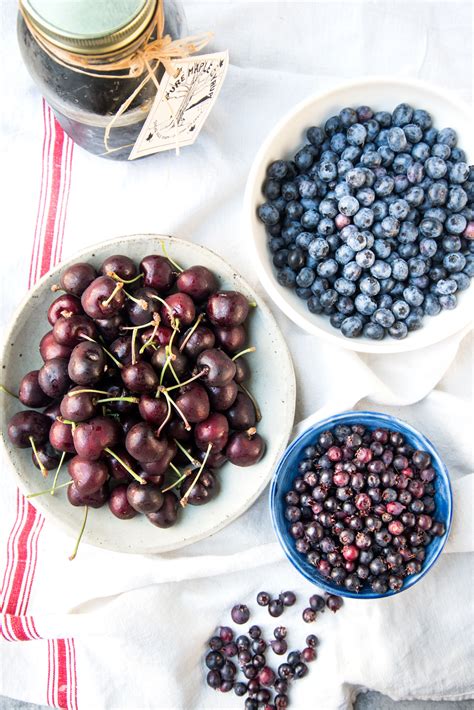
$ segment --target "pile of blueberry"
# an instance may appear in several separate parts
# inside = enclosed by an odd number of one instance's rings
[[[288,692],[292,681],[302,678],[308,673],[308,664],[316,659],[319,640],[313,633],[306,637],[306,646],[303,651],[293,650],[288,653],[286,661],[280,664],[276,670],[271,667],[266,656],[268,650],[279,656],[287,653],[287,628],[283,626],[276,627],[273,632],[273,638],[268,642],[264,639],[261,627],[253,624],[248,631],[248,635],[236,635],[233,629],[227,626],[220,626],[209,640],[205,658],[207,673],[206,681],[209,687],[224,693],[234,690],[235,694],[240,697],[247,695],[245,702],[245,710],[285,710],[289,705]],[[314,593],[310,598],[308,610],[313,612],[314,618],[304,620],[313,622],[316,617],[316,610],[321,613],[326,607],[334,613],[342,607],[344,601],[337,595],[326,595],[326,599]],[[269,593],[262,591],[257,596],[257,604],[267,607],[278,600],[282,613],[284,608],[294,606],[297,596],[291,591],[282,592],[276,599],[272,599]],[[250,612],[245,604],[236,604],[231,611],[231,616],[234,623],[241,625],[249,622]],[[243,678],[238,680],[239,670]],[[269,607],[269,614],[273,615]]]
[[[399,340],[421,327],[424,315],[433,316],[457,306],[457,293],[468,288],[474,271],[474,169],[467,164],[465,152],[457,147],[457,134],[452,128],[435,129],[430,113],[402,103],[391,113],[386,111],[373,112],[368,106],[345,108],[327,120],[324,127],[310,127],[307,131],[307,142],[295,155],[293,160],[277,160],[268,166],[263,192],[267,201],[258,207],[258,217],[266,226],[269,247],[279,284],[292,289],[305,301],[310,312],[328,316],[331,324],[347,337],[365,336],[377,341],[389,336]]]
[[[166,529],[177,521],[179,510],[187,505],[202,505],[214,499],[220,489],[217,471],[227,460],[238,466],[251,466],[264,455],[265,444],[255,428],[260,415],[255,401],[244,385],[251,373],[244,355],[256,349],[246,347],[246,322],[252,304],[240,292],[220,290],[216,275],[200,264],[184,269],[165,256],[149,254],[138,265],[126,255],[109,256],[98,270],[90,263],[75,263],[63,270],[59,284],[51,290],[61,291],[46,313],[51,328],[40,341],[39,350],[43,363],[21,379],[18,398],[27,409],[16,413],[9,422],[8,434],[13,446],[32,449],[32,461],[44,475],[56,468],[53,490],[62,464],[66,462],[69,475],[67,494],[71,505],[99,508],[108,502],[111,513],[121,519],[129,519],[141,512],[155,526]]]
[[[444,536],[445,524],[435,519],[435,474],[429,453],[414,449],[399,432],[381,428],[372,430],[357,424],[350,426],[340,424],[320,434],[314,444],[305,448],[291,489],[285,496],[285,516],[296,548],[322,576],[352,592],[370,588],[378,594],[384,594],[389,590],[400,591],[406,577],[420,572],[426,555],[426,548],[435,536]]]

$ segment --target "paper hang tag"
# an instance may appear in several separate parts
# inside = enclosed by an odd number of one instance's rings
[[[160,82],[160,87],[146,120],[131,152],[129,158],[131,160],[155,153],[193,144],[206,120],[216,100],[222,86],[228,66],[229,58],[228,51],[192,57],[173,62],[179,72],[173,77],[165,73]]]

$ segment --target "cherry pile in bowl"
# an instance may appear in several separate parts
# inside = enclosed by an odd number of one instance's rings
[[[55,468],[54,490],[61,465],[65,462],[71,480],[67,482],[67,495],[71,505],[98,508],[107,503],[114,516],[125,520],[142,513],[157,527],[167,528],[176,522],[180,508],[208,503],[219,493],[218,470],[227,460],[238,466],[251,466],[262,458],[266,446],[255,428],[260,415],[257,404],[245,385],[251,373],[245,355],[256,348],[246,346],[245,322],[253,305],[241,292],[220,290],[217,278],[209,269],[198,264],[184,270],[168,257],[154,254],[145,256],[138,266],[126,255],[112,255],[97,270],[91,263],[76,263],[64,269],[58,285],[51,290],[61,292],[46,312],[51,328],[38,343],[43,364],[22,378],[18,398],[28,409],[16,413],[9,422],[8,434],[13,446],[32,449],[33,464],[45,475]]]
[[[405,578],[421,572],[426,556],[426,549],[435,536],[444,536],[447,526],[436,518],[435,487],[436,472],[428,452],[414,449],[400,432],[382,428],[372,430],[361,424],[347,425],[341,424],[320,433],[313,445],[304,448],[298,467],[298,473],[285,497],[285,517],[297,551],[329,582],[356,593],[370,589],[379,596],[403,588]]]

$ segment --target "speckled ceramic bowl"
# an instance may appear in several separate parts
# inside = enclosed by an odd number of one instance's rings
[[[270,491],[270,504],[273,525],[278,538],[288,559],[303,576],[318,587],[332,593],[357,599],[371,599],[390,596],[410,588],[424,577],[437,560],[446,542],[451,527],[453,502],[451,486],[448,471],[432,443],[422,434],[407,423],[392,416],[380,413],[367,411],[349,411],[325,419],[307,428],[290,444],[279,462],[274,475]],[[320,433],[339,424],[353,425],[357,423],[374,430],[379,427],[401,432],[408,443],[418,449],[427,451],[431,455],[432,465],[436,472],[435,485],[435,495],[436,511],[433,515],[437,520],[444,522],[446,529],[444,536],[434,538],[426,549],[426,557],[420,572],[408,577],[399,592],[390,591],[383,595],[378,594],[367,588],[358,593],[351,592],[335,584],[317,572],[315,568],[307,562],[305,555],[297,552],[294,541],[289,532],[290,525],[284,516],[285,506],[284,496],[291,489],[304,448],[314,443]]]
[[[138,262],[149,253],[161,253],[160,241],[165,241],[170,256],[185,267],[202,263],[218,275],[222,288],[240,290],[258,304],[249,317],[248,342],[256,346],[256,352],[250,355],[252,374],[249,386],[259,403],[263,416],[258,428],[267,445],[266,454],[259,463],[249,468],[240,468],[227,463],[218,474],[221,484],[221,493],[205,507],[188,506],[176,525],[168,529],[155,528],[142,515],[126,522],[115,518],[106,507],[90,511],[84,540],[94,545],[113,550],[135,553],[165,552],[190,544],[213,534],[234,520],[252,505],[270,479],[276,463],[287,443],[293,424],[295,405],[295,379],[291,358],[284,339],[268,307],[240,276],[217,254],[199,245],[170,237],[157,235],[133,235],[104,242],[79,253],[73,258],[51,270],[28,294],[13,317],[11,328],[6,337],[3,353],[3,383],[15,392],[24,373],[41,366],[42,362],[38,349],[40,339],[50,328],[46,316],[47,308],[55,297],[49,286],[58,282],[61,269],[77,261],[89,261],[98,267],[106,256],[119,253],[126,254]],[[31,449],[14,449],[6,434],[8,419],[23,406],[16,400],[0,392],[0,417],[3,447],[7,460],[5,467],[15,478],[23,493],[28,494],[49,487],[31,461]],[[82,510],[69,505],[64,488],[54,496],[44,495],[30,499],[34,506],[70,535],[76,537],[83,515]],[[69,480],[65,469],[60,480]]]

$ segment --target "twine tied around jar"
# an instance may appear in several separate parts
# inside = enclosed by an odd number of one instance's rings
[[[175,78],[178,72],[173,60],[182,59],[200,51],[214,35],[209,32],[173,40],[170,35],[163,35],[165,22],[164,7],[164,0],[158,0],[156,10],[150,24],[140,38],[138,46],[126,56],[122,56],[124,49],[109,53],[80,55],[59,47],[39,33],[20,6],[23,19],[29,31],[42,50],[56,63],[72,71],[97,78],[110,79],[122,79],[137,78],[146,75],[126,100],[122,103],[105,128],[104,139],[105,155],[134,146],[134,142],[114,149],[109,147],[109,140],[111,131],[118,120],[127,110],[149,81],[154,83],[158,92],[160,86],[155,74],[161,63],[166,73]],[[178,126],[175,114],[169,102],[163,96],[175,128],[176,152],[179,155]],[[123,74],[115,74],[121,70]]]

